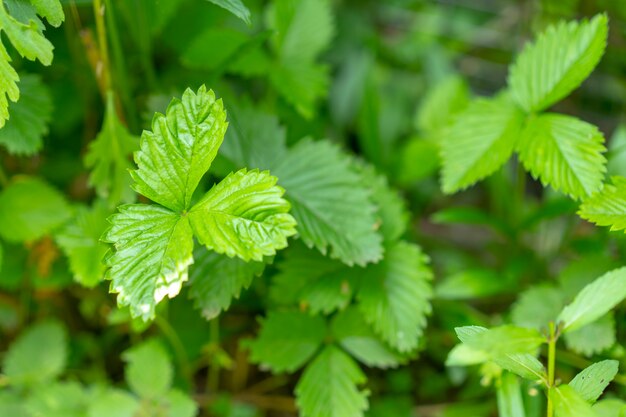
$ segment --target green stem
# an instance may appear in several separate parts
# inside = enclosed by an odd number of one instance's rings
[[[220,367],[218,361],[209,359],[208,377],[207,384],[207,389],[208,393],[216,393],[219,388],[219,377]],[[215,352],[220,345],[220,336],[219,317],[214,317],[210,322],[210,342],[213,348],[210,352]]]
[[[116,92],[118,92],[126,112],[127,117],[126,121],[130,129],[134,131],[138,128],[139,119],[137,113],[131,94],[131,88],[127,76],[128,73],[126,63],[125,55],[124,55],[114,12],[112,5],[112,0],[104,0],[107,11],[106,16],[106,24],[108,28],[108,32],[113,59],[112,64],[115,69],[114,79],[117,84]]]
[[[1,164],[0,167],[0,186],[5,187],[9,184],[9,181],[7,176]]]
[[[101,68],[98,69],[98,76],[101,76],[103,81],[102,85],[104,88],[104,94],[111,89],[110,65],[109,60],[107,40],[106,29],[104,18],[105,10],[105,6],[102,0],[94,0],[93,4],[98,42],[101,60]]]
[[[555,376],[555,370],[556,346],[557,336],[555,330],[555,326],[554,322],[550,322],[549,325],[548,353],[548,387],[549,391],[554,386]],[[549,394],[548,396],[547,405],[547,417],[553,417],[554,411],[553,404]]]
[[[30,319],[30,312],[32,300],[32,294],[33,290],[31,284],[31,280],[29,268],[26,269],[22,277],[22,284],[19,297],[20,301],[21,311],[21,315],[22,323],[24,326],[28,324]]]
[[[156,84],[156,75],[153,62],[152,51],[152,41],[147,20],[147,14],[145,9],[144,2],[135,2],[135,14],[136,22],[139,28],[140,56],[140,65],[142,65],[145,73],[145,81],[149,91],[153,91]]]
[[[185,348],[181,340],[176,332],[169,322],[162,317],[156,315],[155,323],[174,349],[178,360],[180,369],[183,376],[190,387],[193,386],[192,374]]]
[[[516,219],[518,228],[520,226],[523,219],[524,213],[524,207],[526,192],[526,172],[521,162],[522,161],[517,160],[516,184],[515,205],[514,209],[516,214]]]

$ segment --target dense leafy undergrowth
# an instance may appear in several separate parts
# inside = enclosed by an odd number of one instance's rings
[[[239,417],[270,416],[337,417],[382,416],[625,417],[626,356],[623,300],[626,296],[626,151],[626,128],[618,124],[624,110],[626,16],[620,1],[475,2],[280,0],[5,0],[0,3],[0,330],[0,417]]]

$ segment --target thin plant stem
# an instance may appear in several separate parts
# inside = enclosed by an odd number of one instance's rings
[[[140,65],[142,65],[145,73],[145,79],[147,86],[150,91],[153,91],[156,84],[156,76],[152,56],[152,42],[150,34],[144,2],[135,2],[135,13],[136,21],[139,27],[141,48],[140,55]]]
[[[216,393],[219,388],[219,374],[220,370],[219,363],[214,360],[210,361],[208,370],[207,391],[210,393]],[[210,342],[214,349],[217,349],[220,343],[220,333],[219,318],[215,316],[210,322]]]
[[[516,218],[518,225],[522,222],[524,213],[524,207],[526,192],[526,172],[522,164],[518,158],[516,165],[516,184],[515,201],[515,205],[514,209],[516,214]]]
[[[185,348],[180,338],[177,333],[167,320],[157,315],[155,319],[155,323],[159,329],[169,342],[173,348],[176,354],[182,374],[189,386],[192,387],[193,383],[192,374]]]
[[[6,174],[2,165],[0,165],[0,186],[4,187],[3,188],[7,186],[9,182],[8,176]]]
[[[113,60],[111,65],[115,67],[114,81],[118,84],[115,86],[123,103],[127,115],[126,122],[131,130],[136,130],[138,126],[138,118],[135,106],[131,96],[131,89],[127,76],[127,72],[126,59],[123,51],[113,6],[112,0],[103,0],[107,11],[105,18],[107,26]]]
[[[99,66],[96,70],[98,78],[101,78],[104,89],[103,93],[106,94],[111,88],[110,64],[108,52],[107,36],[106,31],[106,26],[104,18],[106,8],[102,0],[94,0],[93,4],[98,42],[101,61]]]
[[[556,344],[557,336],[555,330],[555,326],[554,322],[550,322],[549,325],[548,353],[548,391],[554,387],[555,376],[555,372]],[[553,417],[554,413],[554,407],[550,396],[548,392],[547,409],[547,417]]]

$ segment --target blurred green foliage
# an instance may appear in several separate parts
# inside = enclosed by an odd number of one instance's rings
[[[584,288],[624,264],[626,243],[622,233],[591,225],[576,215],[622,230],[626,213],[625,175],[626,9],[620,0],[438,0],[61,0],[62,10],[51,0],[5,0],[0,7],[0,30],[6,35],[0,50],[0,220],[0,416],[204,416],[237,417],[297,415],[316,417],[393,416],[545,416],[548,397],[560,416],[624,416],[626,388],[625,310],[621,304],[621,285],[607,286],[595,299],[597,313],[577,323],[571,315]],[[205,85],[223,100],[229,126],[211,169],[186,203],[194,204],[216,183],[241,168],[269,170],[284,190],[299,232],[286,249],[250,263],[196,247],[188,279],[176,297],[154,305],[155,320],[144,322],[111,295],[102,260],[110,246],[100,239],[119,203],[150,203],[131,189],[132,156],[144,130],[154,131],[155,112],[164,113],[172,99]],[[578,124],[582,139],[565,135],[567,142],[592,138],[598,147],[581,151],[594,177],[580,186],[546,176],[536,147],[513,156],[512,145],[494,165],[479,164],[480,175],[446,177],[444,148],[467,157],[455,139],[474,136],[462,117],[475,114],[477,127],[485,127],[483,116],[518,115],[514,99],[533,115],[559,99],[536,129],[542,132]],[[538,104],[528,97],[500,95],[502,89],[519,84],[510,70],[526,43],[562,20],[589,19],[603,12],[608,18],[607,46],[601,61],[585,82]],[[548,380],[550,322],[576,323],[556,342],[556,383],[544,394],[538,381]],[[616,375],[610,386],[595,375]],[[505,347],[516,359],[499,357]],[[606,387],[602,400],[590,405]]]

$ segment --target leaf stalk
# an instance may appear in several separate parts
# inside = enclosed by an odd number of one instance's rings
[[[556,347],[557,336],[554,322],[550,322],[549,325],[548,352],[548,390],[554,387],[555,377],[555,369]],[[550,395],[548,395],[547,406],[547,417],[553,417],[554,413],[554,409],[552,401]]]
[[[106,29],[104,17],[106,11],[106,7],[102,0],[94,0],[93,4],[96,27],[100,57],[100,61],[99,65],[96,69],[96,76],[100,78],[103,89],[103,95],[111,89],[110,63],[109,59]]]

